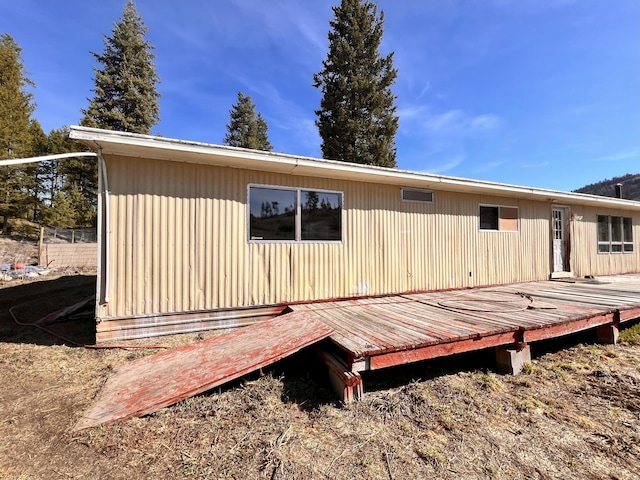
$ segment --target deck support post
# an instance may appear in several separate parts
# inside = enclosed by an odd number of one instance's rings
[[[516,375],[521,372],[525,363],[531,363],[531,357],[530,346],[525,343],[520,343],[509,347],[496,347],[495,349],[497,365],[500,371],[507,374]]]
[[[607,325],[603,325],[596,328],[597,338],[599,343],[603,344],[616,345],[618,340],[619,332],[619,326],[621,319],[621,315],[620,310],[615,310],[613,317],[613,322]]]
[[[617,325],[605,325],[596,328],[597,338],[598,342],[602,344],[615,345],[617,344],[619,333],[619,329]]]
[[[329,379],[333,388],[337,395],[343,402],[348,403],[358,400],[363,396],[363,384],[362,379],[359,373],[351,371],[348,367],[345,362],[332,353],[317,347],[316,352],[321,359],[325,362],[328,367]]]

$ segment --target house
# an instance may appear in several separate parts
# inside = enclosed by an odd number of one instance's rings
[[[74,126],[70,135],[99,154],[100,174],[98,290],[96,310],[97,342],[129,339],[249,324],[281,313],[290,305],[302,302],[453,289],[544,280],[555,277],[601,276],[640,272],[640,202],[421,173]]]

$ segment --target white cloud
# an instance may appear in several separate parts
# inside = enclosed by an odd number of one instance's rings
[[[500,125],[500,120],[498,116],[491,114],[486,114],[475,117],[470,120],[469,124],[472,131],[484,131],[493,130],[497,129]]]
[[[490,132],[500,128],[501,124],[500,118],[494,114],[485,114],[474,116],[467,113],[461,110],[454,109],[443,113],[437,114],[427,114],[423,119],[423,126],[428,134],[440,136],[457,136],[462,137],[477,133]]]
[[[497,168],[501,166],[505,162],[501,161],[494,161],[492,162],[488,162],[479,166],[479,167],[473,170],[473,173],[481,173],[489,171]]]
[[[550,165],[550,161],[544,161],[542,162],[532,163],[528,163],[520,165],[523,168],[540,168],[545,167]]]
[[[403,107],[398,108],[397,113],[399,117],[401,122],[407,120],[411,121],[417,118],[422,118],[428,111],[428,107],[420,105],[415,106]]]
[[[448,172],[448,171],[452,170],[459,165],[464,161],[466,157],[464,153],[458,153],[451,157],[443,158],[440,163],[437,164],[421,171],[424,173],[430,173],[435,174]]]
[[[640,150],[631,150],[629,151],[625,151],[605,156],[599,157],[593,160],[599,162],[613,162],[631,159],[636,158],[639,162],[639,169],[640,167]]]

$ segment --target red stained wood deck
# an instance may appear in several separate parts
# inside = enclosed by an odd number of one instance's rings
[[[456,291],[411,294],[377,298],[322,302],[292,306],[293,311],[304,311],[312,318],[331,327],[335,332],[329,337],[347,356],[347,367],[353,371],[372,370],[422,360],[491,347],[539,341],[605,325],[613,325],[640,317],[640,275],[627,275],[574,282],[547,281]]]
[[[78,430],[123,419],[142,416],[235,379],[277,361],[325,338],[332,333],[331,328],[299,311],[229,332],[213,338],[135,360],[116,369],[104,386],[98,397],[73,429]]]
[[[317,353],[329,364],[331,377],[347,399],[356,398],[362,393],[362,383],[358,371],[371,370],[485,348],[538,341],[604,325],[616,325],[640,317],[640,275],[626,275],[573,283],[553,281],[537,282],[458,291],[419,293],[393,296],[291,305],[292,312],[203,341],[136,360],[118,368],[108,380],[97,399],[75,426],[76,430],[150,413],[256,370],[328,337],[344,356],[340,358],[320,348]]]

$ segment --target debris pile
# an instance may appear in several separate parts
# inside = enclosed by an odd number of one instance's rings
[[[44,276],[50,273],[50,271],[46,266],[32,265],[26,265],[22,263],[7,263],[3,264],[0,264],[0,281],[9,281],[15,279],[35,278],[40,276]]]

